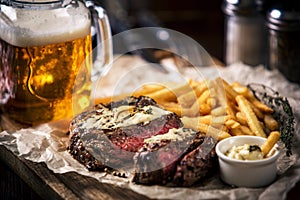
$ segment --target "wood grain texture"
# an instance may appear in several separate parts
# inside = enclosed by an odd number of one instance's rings
[[[56,174],[51,171],[47,167],[44,163],[35,163],[24,159],[17,156],[3,146],[0,146],[0,161],[7,165],[11,169],[28,184],[28,186],[34,190],[41,198],[50,200],[53,199],[57,200],[62,199],[70,199],[74,200],[79,199],[89,200],[98,199],[112,199],[116,200],[139,199],[147,199],[147,197],[136,193],[131,190],[123,188],[118,187],[110,184],[102,183],[93,178],[80,175],[74,172],[67,173],[63,174]],[[27,196],[29,194],[23,193]]]
[[[36,192],[31,189],[23,180],[7,167],[4,163],[0,161],[0,199],[3,200],[38,200],[42,198],[36,194]]]

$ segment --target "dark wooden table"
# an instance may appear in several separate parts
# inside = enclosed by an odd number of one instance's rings
[[[114,186],[110,184],[101,183],[93,178],[80,175],[74,172],[62,174],[57,174],[48,169],[44,163],[35,163],[24,159],[17,156],[3,146],[0,146],[1,184],[0,199],[53,199],[57,200],[62,199],[85,199],[83,200],[91,199],[147,199],[146,197],[138,194],[130,190]],[[20,188],[13,188],[14,185]],[[14,173],[12,174],[6,174],[8,173]]]

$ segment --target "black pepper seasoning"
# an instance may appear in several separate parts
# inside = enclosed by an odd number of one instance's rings
[[[300,3],[296,0],[288,0],[280,1],[278,0],[269,10],[267,14],[267,20],[269,40],[268,43],[269,52],[269,56],[266,64],[269,69],[278,69],[289,81],[300,83]]]

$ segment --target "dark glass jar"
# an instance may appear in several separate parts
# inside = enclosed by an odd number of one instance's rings
[[[270,9],[267,14],[267,20],[269,39],[268,44],[269,54],[266,65],[270,69],[278,69],[289,81],[300,83],[300,12],[299,5],[298,1],[290,1],[286,0],[286,1],[279,2]]]
[[[226,64],[229,65],[233,63],[240,62],[253,66],[256,66],[265,63],[267,34],[266,30],[264,14],[262,10],[264,7],[264,1],[252,0],[224,0],[223,2],[222,9],[225,14],[225,54],[224,59]]]

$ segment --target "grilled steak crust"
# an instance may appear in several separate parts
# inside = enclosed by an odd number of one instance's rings
[[[81,163],[88,169],[92,171],[97,170],[101,171],[105,169],[106,167],[102,162],[98,160],[87,150],[83,144],[79,134],[74,132],[70,138],[69,146],[67,147],[68,151],[73,157],[73,158],[77,160]]]
[[[204,137],[204,136],[200,138],[203,142],[201,144],[191,151],[186,153],[182,159],[177,164],[177,168],[173,180],[173,184],[180,186],[189,186],[193,185],[202,180],[208,176],[214,171],[217,164],[217,157],[214,148],[215,144],[215,140],[211,137]]]
[[[135,171],[133,179],[134,182],[140,184],[152,185],[156,184],[160,185],[181,186],[190,186],[204,179],[213,169],[217,162],[216,152],[214,151],[215,141],[212,137],[208,137],[198,132],[195,132],[190,129],[183,129],[185,137],[182,141],[169,141],[165,140],[159,141],[150,144],[145,144],[141,150],[137,152],[134,158],[135,164]],[[161,152],[156,150],[166,147]]]
[[[117,169],[130,169],[134,168],[134,173],[132,181],[138,184],[142,184],[151,185],[155,184],[164,185],[189,186],[195,184],[206,176],[216,163],[216,156],[214,150],[215,142],[213,138],[204,135],[191,129],[183,128],[183,124],[178,116],[172,112],[166,111],[159,107],[154,100],[148,97],[142,96],[138,98],[134,97],[129,97],[123,100],[110,103],[106,105],[100,104],[94,106],[94,108],[75,117],[70,124],[70,140],[68,148],[69,153],[77,160],[91,170],[105,171],[106,168]]]

